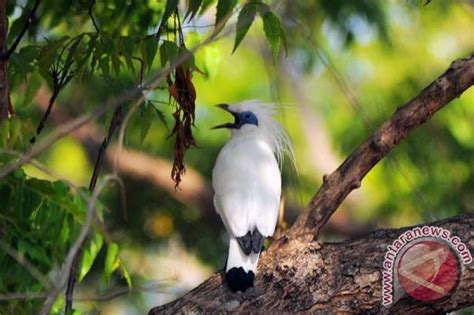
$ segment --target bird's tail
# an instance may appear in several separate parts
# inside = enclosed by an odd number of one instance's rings
[[[253,282],[255,277],[256,269],[260,253],[261,252],[256,253],[252,251],[247,256],[242,250],[236,238],[232,237],[229,244],[229,251],[227,261],[225,279],[230,289],[235,292],[240,291],[244,291],[253,286]]]

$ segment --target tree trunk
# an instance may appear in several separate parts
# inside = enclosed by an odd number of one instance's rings
[[[362,179],[372,168],[415,129],[424,123],[439,110],[474,84],[474,56],[453,62],[447,71],[406,104],[402,106],[352,153],[337,170],[323,178],[323,184],[287,234],[272,244],[266,253],[262,254],[258,267],[255,287],[244,293],[233,294],[223,285],[222,274],[216,274],[180,299],[160,307],[153,308],[149,314],[185,312],[211,313],[220,312],[300,312],[305,311],[322,313],[333,312],[378,313],[443,313],[473,305],[474,269],[472,261],[465,265],[455,292],[443,299],[433,302],[423,302],[404,296],[389,307],[382,307],[382,265],[388,245],[407,229],[375,231],[364,237],[334,244],[321,244],[316,240],[319,232],[337,208],[352,190],[360,187]],[[474,214],[470,213],[431,224],[445,228],[464,242],[472,254],[474,243]]]
[[[8,58],[6,57],[7,51],[7,45],[8,23],[7,15],[6,11],[7,1],[5,0],[0,0],[0,123],[5,119],[9,117],[9,115],[11,108],[9,92],[8,69]]]

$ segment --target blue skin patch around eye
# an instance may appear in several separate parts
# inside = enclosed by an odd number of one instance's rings
[[[244,125],[247,124],[252,124],[258,126],[258,120],[254,113],[253,113],[250,111],[246,111],[236,114],[235,115],[235,125],[237,129],[238,129]]]

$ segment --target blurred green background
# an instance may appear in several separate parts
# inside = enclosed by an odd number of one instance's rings
[[[173,124],[173,106],[167,104],[169,98],[166,89],[153,90],[147,96],[165,119],[143,109],[134,114],[127,126],[124,147],[117,170],[124,184],[109,183],[100,197],[104,225],[93,226],[109,244],[118,244],[120,261],[126,268],[132,280],[132,293],[123,293],[127,285],[122,272],[115,272],[109,281],[103,281],[103,267],[110,250],[100,246],[90,271],[78,286],[76,294],[85,298],[74,303],[79,312],[105,314],[143,314],[151,307],[173,300],[196,286],[214,272],[224,267],[227,249],[224,229],[212,206],[211,171],[217,154],[230,135],[225,131],[214,131],[209,128],[230,118],[212,105],[252,99],[281,103],[280,121],[285,125],[293,141],[298,171],[297,175],[287,166],[284,171],[285,217],[290,224],[320,186],[323,175],[331,172],[383,121],[447,69],[453,60],[470,55],[474,50],[474,3],[470,1],[382,1],[269,1],[274,12],[280,17],[288,42],[288,50],[274,60],[264,34],[261,20],[257,19],[238,49],[233,54],[235,14],[220,39],[197,50],[195,63],[202,73],[195,72],[193,79],[197,93],[196,126],[193,130],[198,146],[188,151],[185,158],[187,169],[181,188],[175,191],[170,176],[174,139],[169,137]],[[351,194],[325,228],[323,239],[340,240],[378,228],[405,226],[444,218],[472,210],[474,179],[474,90],[470,89],[449,105],[402,143],[367,175],[359,189]],[[77,187],[87,187],[100,142],[107,131],[111,113],[81,128],[82,132],[59,140],[36,159],[50,170],[46,172],[30,164],[22,167],[28,178],[68,181]],[[66,117],[75,117],[120,94],[134,83],[135,74],[125,69],[112,78],[100,74],[76,76],[60,95],[54,113],[45,130],[45,135]],[[2,127],[2,148],[22,152],[28,145],[50,91],[38,74],[33,72],[25,78],[18,78],[12,73],[12,102],[17,116]],[[109,39],[130,34],[149,34],[156,30],[165,1],[144,1],[137,4],[124,1],[99,1],[94,8],[95,19]],[[44,43],[45,39],[94,31],[91,21],[84,11],[88,1],[45,1],[38,14],[42,17],[22,45]],[[186,44],[191,48],[205,37],[214,21],[215,4],[208,0],[209,8],[183,28]],[[1,207],[20,210],[21,204],[13,199],[16,179],[3,180],[0,190]],[[113,172],[113,153],[117,151],[115,137],[101,174]],[[18,1],[10,10],[11,21],[22,17],[25,1]],[[50,253],[33,255],[11,243],[35,263]],[[33,197],[36,185],[16,174],[18,181],[29,187]],[[162,67],[157,55],[147,75]],[[148,134],[142,139],[143,121],[151,122]],[[2,294],[20,287],[3,285]],[[4,309],[11,310],[26,302],[18,301]],[[11,161],[12,157],[2,153],[2,164]],[[40,198],[35,207],[47,207],[47,202]],[[2,223],[2,232],[8,232],[8,223]],[[29,94],[27,85],[38,86]],[[8,257],[2,255],[0,263],[6,264]],[[51,278],[55,272],[43,267]],[[49,230],[62,229],[58,226],[48,226]],[[77,198],[77,188],[69,193]],[[103,297],[99,302],[87,297]],[[58,201],[59,209],[68,202]],[[103,292],[123,294],[106,296]],[[179,8],[185,13],[184,1]],[[14,277],[15,272],[1,277]],[[54,200],[42,193],[45,200]]]

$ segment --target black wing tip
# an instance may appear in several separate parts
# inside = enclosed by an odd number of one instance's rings
[[[256,228],[252,234],[252,249],[254,253],[259,254],[262,249],[264,237],[263,236]]]
[[[242,250],[247,256],[251,254],[253,252],[252,251],[257,254],[262,250],[264,238],[262,234],[261,234],[256,228],[252,234],[249,230],[246,235],[236,238]]]
[[[238,237],[236,238],[243,252],[248,256],[252,251],[252,235],[250,231],[246,233],[248,234],[241,237]]]
[[[255,280],[255,275],[253,271],[245,272],[242,267],[234,267],[225,273],[225,278],[228,286],[233,293],[240,291],[245,292],[249,288],[253,286],[254,278]]]

